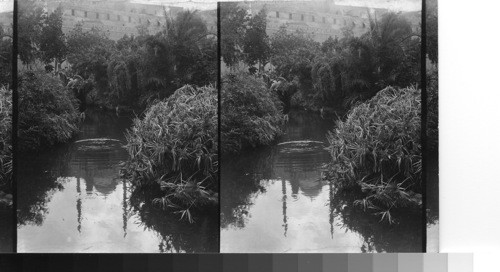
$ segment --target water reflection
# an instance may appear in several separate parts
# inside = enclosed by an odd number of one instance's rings
[[[354,192],[347,193],[336,190],[333,185],[322,180],[322,169],[330,157],[319,142],[326,142],[325,136],[327,131],[333,128],[333,122],[321,119],[318,115],[302,112],[290,112],[286,133],[280,140],[281,144],[242,153],[236,157],[225,156],[222,161],[221,179],[221,252],[394,252],[421,251],[421,227],[419,215],[411,215],[401,216],[400,224],[391,226],[378,222],[379,218],[370,216],[352,205],[355,196]]]
[[[380,222],[380,217],[366,213],[361,209],[352,205],[355,200],[359,199],[358,195],[362,195],[360,191],[349,189],[338,189],[331,187],[332,196],[330,204],[332,217],[337,218],[338,226],[347,231],[358,233],[362,237],[363,241],[360,251],[364,253],[383,252],[422,252],[422,215],[420,212],[414,213],[392,213],[393,217],[396,218],[396,223],[391,225],[385,222]]]
[[[132,194],[129,184],[119,178],[119,163],[127,159],[127,155],[122,146],[124,140],[123,131],[132,124],[129,118],[89,111],[76,141],[42,154],[25,154],[21,156],[18,177],[19,182],[18,207],[18,252],[198,252],[217,251],[218,239],[218,229],[217,214],[201,216],[196,225],[179,221],[178,215],[166,213],[151,206],[150,199],[154,196],[147,196],[142,193]],[[79,140],[105,138],[109,140]]]
[[[0,252],[5,253],[9,252],[13,252],[13,247],[12,243],[13,243],[12,239],[13,235],[13,229],[12,225],[13,219],[13,215],[11,209],[4,209],[0,208]]]

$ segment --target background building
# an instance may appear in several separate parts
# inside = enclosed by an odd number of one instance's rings
[[[0,12],[0,25],[5,33],[12,33],[13,14],[13,11],[3,11],[5,12]]]
[[[334,38],[336,37],[341,38],[343,28],[351,28],[355,36],[360,36],[369,30],[370,26],[370,17],[373,19],[379,18],[390,10],[386,9],[338,5],[332,0],[319,0],[321,1],[281,2],[246,2],[247,7],[252,15],[256,14],[262,9],[266,9],[267,13],[267,34],[270,36],[279,30],[280,26],[286,26],[287,29],[293,31],[299,30],[310,35],[315,41],[322,42],[330,37]],[[420,12],[415,13],[420,15]]]
[[[63,13],[63,30],[66,34],[73,29],[78,23],[82,23],[83,30],[89,30],[94,27],[98,28],[107,33],[112,40],[117,40],[121,38],[125,35],[137,35],[140,27],[147,30],[149,34],[154,34],[158,32],[165,26],[166,22],[165,16],[173,18],[180,12],[184,10],[182,7],[166,6],[155,4],[134,3],[129,0],[61,0],[46,2],[46,7],[49,11],[53,11],[61,6]],[[199,11],[199,13],[206,21],[208,29],[216,32],[216,10]]]

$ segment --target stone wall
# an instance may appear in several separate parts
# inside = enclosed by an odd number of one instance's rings
[[[117,40],[121,38],[125,35],[138,35],[138,27],[143,27],[147,29],[150,34],[155,34],[165,27],[166,21],[165,15],[171,18],[175,17],[178,13],[183,11],[183,8],[157,5],[134,3],[127,1],[77,1],[63,0],[61,1],[53,1],[47,2],[47,9],[53,12],[56,8],[61,7],[63,11],[63,30],[66,34],[73,29],[78,23],[82,23],[83,30],[89,30],[95,27],[100,29],[107,33],[112,40]],[[207,27],[216,33],[216,11],[205,11],[202,16],[207,22]]]
[[[384,9],[378,9],[335,5],[332,1],[316,2],[307,2],[247,2],[247,6],[251,14],[256,14],[262,9],[266,9],[267,13],[267,29],[268,35],[274,34],[282,26],[286,26],[290,31],[300,30],[311,35],[314,40],[321,42],[331,37],[333,38],[341,36],[343,28],[351,28],[355,36],[361,35],[369,30],[369,19],[370,15],[375,18],[388,11]]]

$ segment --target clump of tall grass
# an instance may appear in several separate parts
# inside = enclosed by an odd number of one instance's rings
[[[5,191],[10,192],[11,188],[12,178],[12,94],[10,90],[2,86],[0,89],[0,192]]]
[[[199,208],[218,202],[218,197],[216,193],[218,185],[218,137],[217,90],[213,87],[194,87],[187,85],[177,90],[171,97],[150,106],[142,119],[136,118],[132,127],[126,134],[127,143],[126,148],[129,154],[129,160],[124,164],[123,173],[137,188],[144,187],[150,187],[154,189],[161,189],[162,193],[152,201],[165,209],[172,208],[190,221],[194,221],[190,211],[193,208]]]
[[[237,74],[229,74],[222,79],[221,98],[221,122],[222,152],[225,153],[237,152],[246,147],[253,147],[261,145],[269,145],[278,137],[283,133],[282,128],[285,119],[282,110],[282,106],[275,93],[268,89],[262,79],[243,73]]]
[[[421,168],[422,163],[420,135],[421,123],[421,91],[413,87],[399,89],[387,87],[370,100],[355,106],[348,114],[346,120],[337,122],[337,128],[328,135],[329,144],[328,149],[332,158],[326,175],[328,179],[335,180],[338,187],[359,187],[362,191],[362,198],[356,200],[354,204],[381,216],[381,220],[386,220],[391,223],[396,220],[391,215],[391,211],[406,207],[421,207]]]
[[[19,87],[19,124],[18,122],[19,148],[22,150],[31,150],[50,146],[57,143],[66,142],[78,131],[78,124],[80,120],[80,115],[77,109],[77,102],[72,92],[62,83],[60,79],[50,74],[43,71],[28,71],[20,74]]]

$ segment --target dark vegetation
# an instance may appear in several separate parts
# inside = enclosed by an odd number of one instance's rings
[[[67,35],[62,32],[62,13],[60,8],[49,14],[33,1],[24,1],[20,6],[19,29],[19,53],[24,69],[32,70],[43,66],[48,71],[58,75],[66,86],[73,92],[83,106],[96,106],[106,109],[143,110],[156,99],[162,99],[172,95],[175,90],[187,84],[202,86],[215,82],[217,73],[216,58],[216,34],[208,31],[206,24],[196,11],[187,11],[179,13],[175,18],[168,17],[161,31],[151,36],[146,29],[140,28],[137,36],[125,36],[117,41],[111,40],[104,32],[97,28],[87,29],[79,23]]]
[[[328,167],[327,178],[335,181],[338,187],[359,187],[362,192],[362,197],[353,203],[380,216],[392,223],[394,219],[391,212],[398,209],[412,207],[421,207],[421,200],[422,188],[421,179],[422,161],[420,136],[421,112],[421,91],[412,87],[403,89],[388,87],[371,99],[354,107],[348,114],[346,120],[337,122],[337,126],[328,136],[329,145],[328,150],[331,154],[332,160]]]
[[[124,168],[124,173],[136,187],[152,186],[165,192],[159,197],[155,198],[154,202],[165,208],[175,208],[190,221],[194,221],[189,209],[204,207],[210,204],[216,204],[218,200],[218,179],[217,175],[218,167],[218,152],[217,90],[212,87],[192,87],[188,85],[179,89],[167,99],[152,105],[146,112],[142,119],[135,119],[133,127],[127,134],[127,148],[130,158]]]
[[[11,66],[12,58],[12,38],[11,33],[4,29],[0,25],[0,206],[12,204],[12,120],[12,92],[10,88],[12,79],[12,64]]]
[[[223,77],[222,81],[221,96],[221,129],[222,153],[232,153],[237,152],[246,147],[255,147],[261,145],[268,145],[275,141],[277,137],[282,134],[282,126],[284,123],[284,116],[281,110],[281,104],[278,99],[276,94],[270,91],[261,79],[245,73],[231,74]]]
[[[57,143],[68,142],[78,130],[78,124],[80,117],[77,107],[77,103],[74,97],[62,83],[58,78],[43,71],[27,71],[19,75],[18,85],[19,95],[19,102],[18,106],[19,110],[18,135],[19,147],[20,151],[39,149],[49,147]]]
[[[341,108],[348,109],[357,102],[369,99],[386,86],[405,87],[418,84],[420,80],[420,29],[412,29],[412,24],[400,13],[388,13],[379,18],[370,18],[370,24],[366,33],[360,36],[355,36],[351,28],[345,26],[342,37],[330,38],[321,43],[314,41],[312,37],[302,31],[288,31],[285,25],[270,37],[266,34],[266,14],[265,9],[253,16],[247,14],[245,10],[236,3],[221,5],[222,43],[222,59],[227,66],[234,69],[240,63],[245,63],[252,70],[267,79],[276,80],[281,77],[287,82],[295,85],[298,91],[292,93],[291,106],[317,111],[323,108]],[[266,69],[267,63],[273,66]],[[252,69],[256,64],[259,69]]]
[[[380,216],[373,214],[368,214],[357,206],[352,205],[363,193],[356,187],[335,189],[332,185],[330,189],[331,196],[330,201],[331,220],[332,224],[336,216],[341,218],[342,228],[351,231],[358,233],[363,237],[364,242],[361,248],[361,253],[392,252],[421,252],[422,230],[421,224],[415,224],[415,218],[421,218],[421,210],[405,210],[393,211],[393,218],[397,219],[397,224],[380,224]]]
[[[12,117],[12,96],[11,91],[5,88],[6,87],[1,87],[0,92],[0,193],[5,192],[10,193],[12,186]]]
[[[217,201],[217,138],[217,96],[214,86],[217,76],[217,47],[216,34],[209,31],[205,22],[197,11],[182,11],[173,18],[166,15],[162,30],[155,34],[149,34],[146,26],[139,26],[137,35],[125,36],[117,41],[111,40],[106,33],[97,28],[88,29],[80,23],[67,33],[62,32],[63,16],[61,11],[47,12],[35,0],[27,0],[19,4],[19,40],[18,47],[22,70],[19,88],[19,145],[26,150],[35,150],[55,144],[69,141],[78,129],[81,118],[85,118],[85,108],[90,107],[130,114],[134,112],[137,117],[132,128],[127,135],[127,147],[131,159],[125,163],[124,174],[131,179],[136,188],[153,187],[159,192],[154,202],[165,208],[179,209],[183,216],[193,221],[189,208],[199,208]]]
[[[359,191],[358,198],[352,201],[359,207],[392,223],[398,221],[394,216],[400,209],[417,210],[421,207],[422,188],[421,183],[420,110],[420,53],[421,48],[420,27],[411,24],[404,13],[389,12],[376,19],[369,14],[369,24],[365,33],[361,35],[355,35],[350,25],[343,28],[341,37],[331,37],[320,44],[303,31],[289,31],[284,25],[270,37],[266,33],[266,10],[253,16],[248,14],[242,6],[234,3],[221,6],[222,59],[231,71],[223,82],[222,106],[231,97],[224,93],[234,84],[226,79],[242,77],[233,75],[241,63],[246,64],[254,78],[246,79],[249,83],[241,84],[247,86],[261,78],[280,101],[285,113],[292,107],[320,112],[323,118],[338,117],[337,127],[329,136],[331,161],[326,175],[331,182],[335,182],[340,188]],[[232,135],[228,144],[232,151],[259,144],[269,144],[273,141],[248,141],[247,137],[258,132],[262,126],[254,126],[256,118],[241,122],[247,114],[237,115],[250,104],[234,103],[231,113],[239,118],[224,118],[226,113],[222,114],[222,135]],[[430,110],[430,133],[434,138],[437,130],[437,96],[431,94],[438,81],[431,79]],[[228,128],[239,127],[230,120],[239,120],[240,130],[232,131]],[[437,50],[430,50],[429,58],[437,58]],[[274,112],[274,118],[279,118],[279,112]],[[242,89],[233,87],[231,91]],[[438,40],[431,37],[430,42]],[[247,46],[250,42],[256,46]],[[273,115],[266,115],[269,120]]]

